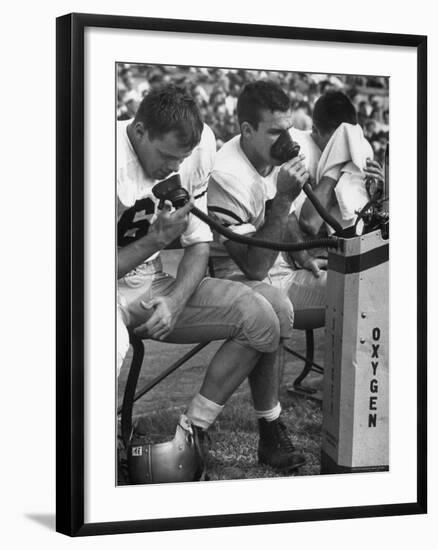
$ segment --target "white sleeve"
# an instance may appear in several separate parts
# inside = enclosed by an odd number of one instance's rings
[[[186,247],[201,242],[211,242],[213,238],[211,231],[208,225],[193,214],[190,214],[188,226],[185,232],[181,236],[181,246]],[[206,181],[204,186],[195,190],[196,195],[194,195],[194,203],[197,208],[207,214],[207,189],[208,185]]]
[[[210,181],[208,195],[208,206],[209,212],[219,219],[230,230],[240,235],[251,235],[256,232],[256,227],[251,223],[252,219],[250,211],[245,206],[241,195],[236,195],[231,192],[231,189],[236,189],[235,185],[230,185],[230,178],[233,177],[228,175],[227,184],[221,183],[222,175],[218,172],[214,172]],[[223,242],[228,239],[214,231],[214,236],[216,241]]]
[[[240,225],[252,222],[251,207],[245,194],[247,188],[241,185],[237,177],[231,174],[225,174],[215,170],[212,174],[209,185],[208,196],[208,209],[218,217],[220,218],[222,222],[228,226]]]
[[[182,169],[182,177],[190,194],[194,199],[194,203],[197,208],[207,214],[207,196],[208,180],[213,167],[216,153],[216,143],[214,135],[211,129],[205,125],[199,146],[193,152],[188,163]],[[183,248],[201,242],[211,242],[213,239],[212,233],[209,226],[194,215],[190,213],[188,226],[186,230],[181,236],[180,241]]]

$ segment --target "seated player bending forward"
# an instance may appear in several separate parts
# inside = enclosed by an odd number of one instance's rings
[[[266,298],[242,284],[205,277],[211,236],[209,228],[190,213],[192,202],[173,212],[168,204],[160,212],[151,187],[176,171],[198,208],[206,211],[206,197],[207,181],[215,155],[215,141],[212,131],[203,124],[195,101],[182,89],[171,85],[150,92],[143,100],[134,119],[117,123],[117,175],[119,219],[118,280],[118,365],[120,369],[129,344],[126,327],[132,328],[139,337],[178,343],[191,343],[225,339],[224,343],[212,359],[199,392],[190,403],[186,415],[193,425],[195,437],[205,446],[205,432],[223,409],[224,404],[244,379],[248,377],[260,433],[258,453],[259,461],[279,469],[295,469],[304,463],[304,456],[295,450],[280,419],[280,405],[278,399],[279,379],[274,358],[281,337],[288,337],[294,320],[292,306],[288,300],[277,301],[274,308]],[[179,237],[184,250],[175,279],[162,271],[159,251]]]
[[[292,117],[289,98],[277,84],[267,81],[258,81],[246,85],[238,100],[237,112],[241,133],[225,144],[217,154],[209,185],[208,196],[208,210],[236,232],[264,240],[300,242],[303,238],[294,211],[294,203],[309,175],[303,154],[283,164],[273,156],[272,148],[278,139],[291,129]],[[293,262],[287,255],[271,250],[237,243],[219,236],[211,246],[211,255],[215,276],[240,281],[256,290],[268,283],[287,294],[293,303],[296,326],[305,325],[309,316],[315,326],[320,326],[324,323],[326,272],[319,269],[326,266],[326,261],[317,259],[306,251],[292,254]]]
[[[361,127],[357,122],[357,113],[349,98],[341,92],[327,92],[318,99],[314,108],[312,133],[291,129],[291,137],[299,143],[308,160],[308,167],[315,194],[321,203],[344,228],[352,227],[356,223],[357,214],[370,199],[366,184],[366,177],[373,177],[379,185],[383,185],[384,177],[382,169],[378,162],[374,161],[372,148],[365,138]],[[311,235],[316,235],[322,230],[331,228],[323,228],[323,221],[303,192],[296,202],[296,211],[299,216],[300,224],[304,231]],[[362,222],[358,222],[355,233],[360,234],[362,229]]]

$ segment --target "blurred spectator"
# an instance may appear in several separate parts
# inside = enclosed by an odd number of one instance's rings
[[[382,131],[387,134],[389,135],[389,110],[387,109],[385,109],[382,114]]]
[[[138,86],[134,79],[131,69],[125,67],[121,72],[120,76],[122,85],[124,90],[123,101],[126,107],[128,112],[129,118],[136,112],[143,96],[138,88]]]
[[[292,123],[294,127],[300,130],[312,130],[312,123],[311,112],[310,107],[308,103],[304,101],[299,101],[294,104],[293,107]]]
[[[375,120],[369,119],[365,121],[365,124],[363,130],[364,130],[364,134],[366,138],[370,143],[374,140],[377,133],[377,125]]]
[[[193,86],[192,91],[192,95],[194,99],[201,111],[206,108],[207,108],[209,103],[210,99],[208,94],[203,87],[203,86],[198,84],[198,85]]]
[[[364,128],[367,120],[369,119],[371,108],[370,104],[366,101],[363,100],[359,102],[359,103],[357,111],[357,116],[359,124]]]
[[[232,82],[229,87],[229,91],[225,99],[225,104],[227,112],[230,116],[234,116],[236,112],[237,105],[237,101],[241,91],[241,85],[236,82]]]

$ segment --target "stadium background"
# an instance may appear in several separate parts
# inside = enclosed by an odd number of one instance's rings
[[[349,96],[356,108],[358,115],[358,121],[373,149],[376,159],[383,164],[385,149],[389,139],[389,78],[380,76],[342,75],[236,69],[208,68],[138,64],[117,63],[117,120],[125,120],[133,117],[142,98],[153,88],[170,82],[186,86],[197,102],[204,120],[212,129],[215,135],[218,149],[227,141],[239,133],[236,111],[237,98],[246,83],[260,79],[268,79],[278,82],[291,97],[294,127],[304,130],[310,130],[312,126],[311,119],[314,105],[319,96],[329,90],[341,90]]]

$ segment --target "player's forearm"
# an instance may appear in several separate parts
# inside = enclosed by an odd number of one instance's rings
[[[293,213],[288,216],[287,231],[286,229],[285,241],[297,243],[305,240],[305,235],[302,231],[295,213]],[[288,255],[297,263],[302,267],[310,257],[310,253],[305,250],[302,251],[293,252],[288,252]]]
[[[155,253],[163,248],[162,243],[159,242],[155,234],[149,232],[148,234],[134,242],[122,248],[118,248],[117,275],[118,279],[125,275]]]
[[[274,263],[278,255],[278,251],[252,246],[240,244],[230,240],[225,242],[225,246],[230,255],[247,277],[251,279],[261,280],[266,277],[267,273]],[[266,215],[264,224],[251,236],[260,240],[281,242],[285,240],[285,236],[287,228],[287,221],[290,208],[292,202],[290,196],[283,194],[277,194],[273,200],[270,210]]]
[[[184,254],[179,264],[174,284],[171,289],[170,295],[175,301],[183,307],[189,299],[198,286],[200,282],[205,276],[208,262],[209,252],[209,243],[197,243],[184,249]]]

